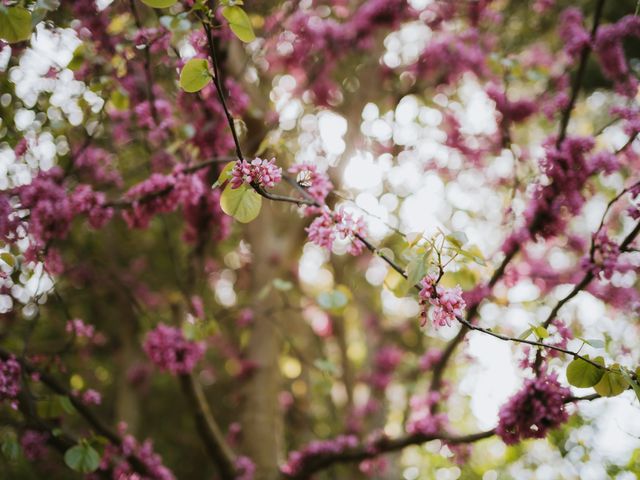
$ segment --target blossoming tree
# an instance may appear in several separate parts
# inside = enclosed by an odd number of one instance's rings
[[[274,1],[204,0],[5,0],[0,7],[1,128],[0,132],[0,434],[2,478],[227,479],[384,478],[625,478],[640,471],[637,404],[640,397],[638,237],[640,230],[640,108],[637,102],[640,22],[634,1],[380,0]],[[623,404],[630,408],[607,457],[600,450],[594,430],[604,431],[600,419]]]

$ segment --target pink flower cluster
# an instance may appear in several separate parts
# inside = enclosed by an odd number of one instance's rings
[[[236,189],[240,187],[244,184],[256,184],[263,188],[272,188],[281,181],[282,169],[275,164],[275,158],[268,160],[256,158],[250,162],[243,160],[238,160],[232,169],[230,184],[231,188]]]
[[[423,278],[421,282],[422,289],[419,293],[420,303],[423,308],[421,314],[421,326],[425,325],[427,320],[428,304],[434,307],[432,311],[432,318],[436,326],[450,326],[458,317],[463,315],[466,304],[462,296],[462,290],[459,286],[449,289],[436,285],[436,277],[430,274]]]
[[[369,377],[369,380],[373,388],[383,391],[391,381],[393,373],[402,360],[405,353],[400,349],[394,346],[384,346],[376,352],[374,359],[374,370]]]
[[[315,458],[320,457],[338,454],[355,447],[358,445],[358,438],[354,435],[342,435],[333,439],[327,440],[317,440],[311,442],[299,451],[292,451],[289,455],[286,463],[280,469],[283,474],[292,476],[300,473],[303,469],[306,463]]]
[[[620,247],[616,242],[612,241],[605,231],[601,229],[594,239],[594,247],[593,264],[591,264],[592,271],[597,275],[600,274],[606,279],[611,279],[613,273],[621,267],[619,260],[620,253]]]
[[[328,17],[320,10],[298,10],[287,18],[284,24],[284,31],[279,35],[274,35],[275,40],[268,45],[268,61],[275,66],[291,73],[302,87],[306,89],[310,70],[314,73],[310,89],[314,96],[315,104],[321,106],[327,105],[338,98],[339,87],[331,77],[333,71],[344,57],[355,49],[364,51],[373,46],[373,38],[379,30],[397,27],[400,22],[413,18],[418,14],[403,0],[371,0],[362,4],[350,16],[346,6],[337,5],[334,9],[337,15],[347,20],[341,21],[334,17]],[[282,30],[283,14],[279,12],[267,20],[267,30],[276,28]]]
[[[42,432],[34,430],[26,430],[22,435],[20,439],[20,443],[24,455],[27,460],[32,461],[38,460],[44,457],[47,451],[46,445],[49,438],[49,432]]]
[[[0,360],[0,401],[8,400],[13,408],[17,408],[17,397],[21,389],[20,383],[21,367],[16,358],[12,356],[5,360]]]
[[[100,405],[102,401],[102,397],[100,393],[93,389],[89,389],[82,393],[82,400],[84,404],[91,405]]]
[[[573,61],[580,56],[584,48],[589,46],[590,42],[590,36],[588,32],[584,27],[584,20],[581,12],[578,8],[573,7],[565,9],[560,17],[559,35],[563,42],[564,50]]]
[[[447,423],[447,416],[443,413],[438,413],[434,414],[432,411],[435,404],[440,401],[441,397],[440,393],[436,392],[430,392],[425,395],[415,395],[409,400],[411,410],[406,427],[407,432],[411,434],[434,435],[440,431]]]
[[[427,44],[416,63],[411,66],[410,71],[420,78],[432,78],[439,82],[447,84],[453,84],[469,71],[479,77],[483,76],[489,71],[486,60],[487,56],[482,39],[477,29],[469,28],[460,33],[442,32]]]
[[[513,100],[509,100],[505,92],[504,88],[499,88],[495,83],[491,83],[486,89],[487,94],[495,103],[497,111],[502,115],[503,121],[518,123],[525,120],[537,111],[537,106],[535,102],[527,99]]]
[[[568,414],[565,408],[565,401],[571,394],[570,390],[558,383],[556,374],[545,374],[538,378],[526,380],[522,389],[515,395],[499,410],[499,421],[496,432],[507,445],[517,444],[521,439],[534,438],[544,438],[548,431],[559,426],[568,419]]]
[[[153,449],[153,445],[151,440],[146,440],[140,445],[132,435],[126,433],[126,424],[120,423],[118,428],[119,432],[123,437],[122,443],[118,446],[110,443],[106,446],[99,467],[99,471],[112,471],[112,480],[130,479],[143,480],[175,480],[175,477],[169,469],[162,464],[162,459]],[[131,466],[127,460],[128,457],[135,457],[142,463],[146,470],[147,474],[143,475],[138,474]]]
[[[236,475],[234,480],[253,480],[254,478],[256,468],[254,462],[248,457],[244,456],[240,456],[235,460]]]
[[[432,348],[420,357],[419,362],[419,367],[421,371],[429,371],[437,364],[441,361],[443,352],[439,349]]]
[[[327,195],[332,191],[334,187],[327,174],[318,170],[316,165],[306,164],[297,164],[289,168],[289,172],[298,175],[299,182],[307,191],[312,198],[321,205],[324,205]],[[319,213],[318,207],[309,206],[305,208],[305,214]]]
[[[528,228],[531,234],[540,233],[545,239],[559,234],[564,230],[566,219],[565,212],[574,215],[580,212],[585,200],[582,191],[590,175],[594,174],[594,165],[598,165],[602,159],[596,158],[596,162],[591,162],[587,155],[594,148],[594,140],[590,137],[567,136],[562,143],[559,148],[555,145],[555,141],[552,137],[545,144],[546,154],[540,163],[542,171],[549,178],[550,183],[544,186],[540,184],[535,187],[533,198],[525,213]]]
[[[331,212],[325,209],[306,229],[310,241],[330,251],[331,251],[334,241],[338,238],[351,241],[348,250],[350,254],[356,256],[361,254],[366,245],[357,237],[365,235],[365,226],[362,218],[354,219],[352,215],[341,210],[337,212]]]
[[[191,372],[197,363],[203,357],[205,349],[204,344],[187,340],[179,328],[171,327],[164,324],[159,324],[156,328],[152,330],[147,334],[143,347],[146,354],[155,365],[162,370],[171,372],[173,374],[185,374]]]
[[[146,228],[154,216],[160,213],[170,213],[182,206],[185,223],[185,240],[194,244],[204,234],[209,238],[221,240],[227,237],[230,231],[230,218],[223,214],[219,205],[220,192],[210,188],[206,179],[206,169],[196,173],[185,173],[183,166],[177,166],[171,174],[167,175],[155,173],[142,182],[134,186],[125,194],[125,198],[132,201],[132,208],[121,213],[130,228]]]
[[[65,331],[77,337],[89,339],[92,339],[95,333],[95,329],[92,325],[86,324],[80,319],[76,318],[68,321],[65,327]]]
[[[629,36],[640,37],[640,17],[633,15],[627,15],[614,24],[606,25],[600,28],[597,33],[595,41],[594,49],[598,56],[603,72],[607,78],[614,82],[616,89],[620,94],[632,97],[636,95],[638,87],[638,81],[635,76],[630,74],[629,67],[625,54],[623,44],[624,38]]]

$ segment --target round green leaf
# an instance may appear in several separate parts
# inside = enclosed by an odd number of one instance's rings
[[[224,213],[231,216],[242,223],[249,223],[257,217],[260,211],[262,203],[262,197],[258,194],[249,186],[244,185],[236,189],[228,187],[223,191],[220,200],[221,207]]]
[[[208,84],[211,80],[211,76],[208,69],[208,63],[206,59],[195,58],[188,61],[183,68],[180,74],[180,79],[179,83],[181,88],[186,92],[191,93],[198,92]]]
[[[237,162],[232,160],[231,162],[227,163],[223,169],[220,173],[218,178],[216,182],[212,185],[212,189],[222,185],[227,181],[231,179],[231,173],[234,167]]]
[[[225,19],[227,20],[232,31],[240,40],[247,43],[255,40],[255,35],[249,17],[243,9],[237,6],[227,6],[222,9],[222,13]]]
[[[27,10],[21,7],[10,7],[0,11],[0,38],[10,43],[14,43],[24,41],[30,38],[32,30],[32,20],[31,13]]]
[[[604,374],[604,370],[596,367],[593,365],[579,358],[577,358],[568,365],[566,374],[568,382],[575,387],[584,388],[592,387],[598,383]],[[600,364],[604,364],[602,357],[598,357],[594,361]]]
[[[86,443],[83,442],[67,450],[64,456],[64,460],[67,466],[73,470],[82,473],[90,473],[94,471],[98,468],[100,461],[100,456],[96,450]]]
[[[166,8],[170,7],[176,3],[177,3],[177,0],[142,0],[143,3],[151,7],[160,9],[161,8]]]
[[[629,384],[622,374],[618,371],[607,371],[600,380],[594,387],[595,391],[602,396],[608,397],[617,396],[626,390],[629,386]],[[615,365],[611,370],[616,370]]]

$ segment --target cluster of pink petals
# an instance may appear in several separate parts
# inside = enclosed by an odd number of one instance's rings
[[[404,354],[402,350],[394,346],[384,346],[376,352],[374,359],[374,369],[372,373],[369,377],[370,384],[375,388],[382,391],[388,386],[397,367],[402,361]]]
[[[437,364],[441,361],[443,352],[440,349],[432,348],[422,355],[419,360],[419,367],[421,371],[429,371]]]
[[[65,331],[77,337],[91,339],[95,333],[95,329],[92,325],[83,323],[83,320],[77,318],[68,321],[65,327]]]
[[[565,401],[571,394],[569,389],[559,384],[556,373],[542,375],[537,378],[526,380],[522,389],[516,394],[499,410],[499,421],[496,432],[507,445],[517,444],[521,439],[536,438],[544,438],[549,430],[556,428],[568,419],[568,414],[565,408]]]
[[[297,164],[289,167],[289,172],[298,175],[305,183],[303,186],[312,198],[321,205],[324,205],[327,195],[332,191],[334,187],[327,174],[318,170],[317,165],[307,164]],[[318,207],[308,206],[305,210],[305,214],[319,213]]]
[[[195,342],[187,340],[184,336],[181,329],[161,324],[147,334],[143,347],[145,352],[152,362],[159,368],[164,371],[168,371],[173,374],[185,374],[191,372],[197,363],[203,356],[205,349],[204,345],[200,342]]]
[[[272,188],[281,181],[282,175],[282,169],[275,164],[275,157],[270,160],[256,158],[250,162],[243,160],[238,160],[234,166],[231,174],[231,178],[230,182],[231,188],[236,189],[245,184],[249,185],[253,184],[258,185],[263,188]]]
[[[306,229],[310,241],[330,251],[336,239],[350,240],[350,244],[347,251],[352,255],[356,256],[361,254],[366,245],[357,237],[366,235],[365,223],[361,217],[355,218],[349,213],[340,210],[336,212],[332,212],[325,209]]]
[[[449,289],[436,285],[436,277],[430,274],[423,278],[421,282],[422,289],[419,294],[420,303],[423,307],[421,314],[422,319],[421,326],[425,326],[427,319],[428,305],[432,305],[432,318],[435,325],[440,326],[450,326],[458,317],[463,315],[466,304],[462,296],[462,291],[459,285]]]
[[[433,406],[442,398],[439,392],[430,392],[425,395],[415,395],[410,400],[410,412],[406,427],[407,432],[411,434],[434,435],[440,431],[447,423],[447,416],[443,413],[433,413]]]
[[[93,389],[89,389],[82,393],[82,400],[84,404],[91,405],[100,405],[102,401],[102,397],[100,393]]]
[[[487,94],[495,103],[496,109],[502,116],[504,121],[518,123],[525,120],[537,111],[538,107],[534,101],[529,99],[509,100],[505,92],[505,88],[501,88],[496,84],[491,82],[486,89]]]
[[[590,42],[590,33],[585,29],[583,16],[580,10],[574,7],[570,7],[563,11],[560,17],[559,35],[563,42],[564,51],[568,54],[570,58],[575,60],[582,52],[584,48],[589,46]]]
[[[46,455],[47,449],[47,442],[49,438],[49,433],[33,430],[26,430],[22,435],[20,439],[20,444],[24,455],[27,460],[33,461],[41,459]]]
[[[339,454],[349,449],[354,448],[358,445],[358,438],[354,435],[342,435],[335,438],[327,440],[316,440],[309,443],[301,451],[292,451],[289,455],[286,463],[281,468],[281,472],[286,475],[296,475],[302,471],[307,461],[313,458],[321,457],[325,455],[332,455]]]
[[[623,43],[624,38],[629,36],[640,37],[640,17],[633,15],[627,15],[615,23],[603,26],[598,29],[594,45],[594,49],[598,56],[603,72],[607,78],[614,82],[616,89],[619,93],[633,98],[637,94],[638,81],[630,72],[629,66],[626,59]]]
[[[600,230],[594,239],[594,249],[593,262],[590,266],[594,274],[599,275],[606,279],[611,279],[615,271],[619,270],[623,267],[620,263],[619,258],[621,252],[618,243],[613,241],[604,230]]]
[[[239,456],[235,462],[236,475],[234,480],[253,480],[254,478],[256,467],[252,460],[248,457],[244,456]]]
[[[12,356],[6,360],[0,360],[0,401],[9,401],[13,408],[17,408],[17,404],[16,400],[21,388],[20,383],[21,367],[16,358]]]
[[[99,470],[105,472],[111,471],[113,480],[129,479],[144,480],[175,480],[175,477],[169,469],[162,464],[162,458],[153,449],[153,445],[151,440],[146,440],[140,445],[132,435],[126,433],[126,424],[121,422],[118,428],[119,432],[123,437],[122,443],[118,446],[110,443],[106,446],[100,463]],[[136,457],[144,467],[146,471],[145,475],[140,474],[127,462],[127,457]],[[103,476],[98,476],[96,471],[93,478],[103,478]]]

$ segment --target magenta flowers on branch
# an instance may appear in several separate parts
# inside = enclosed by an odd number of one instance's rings
[[[239,188],[244,184],[250,185],[252,184],[257,185],[263,188],[272,188],[282,180],[282,169],[275,164],[275,158],[268,160],[256,158],[250,162],[243,160],[238,160],[232,170],[230,184],[231,188],[235,189]]]

